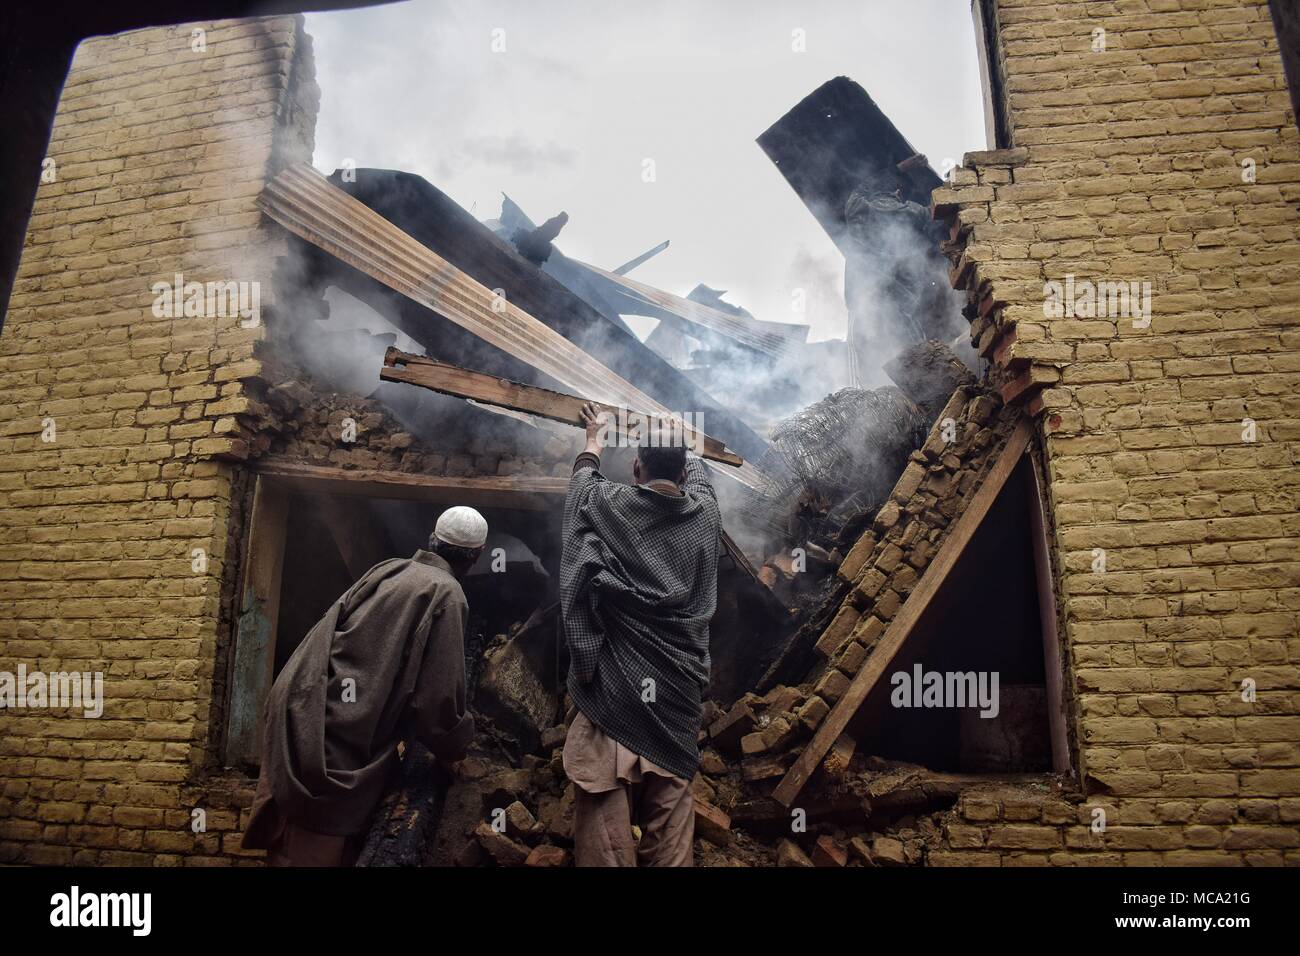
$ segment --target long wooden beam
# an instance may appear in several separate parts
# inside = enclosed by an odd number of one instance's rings
[[[289,231],[547,375],[576,392],[608,404],[668,415],[673,412],[615,373],[559,333],[477,281],[336,186],[306,163],[287,168],[269,183],[257,200],[260,208]],[[728,474],[754,488],[761,484],[761,474],[747,462]]]
[[[642,264],[669,247],[670,241],[666,240],[656,246],[628,261],[613,270],[614,274],[622,276],[627,274]]]
[[[827,716],[772,794],[785,807],[791,806],[819,764],[870,694],[914,631],[925,610],[948,578],[1028,446],[1033,425],[1025,418],[1018,424],[970,503],[954,525],[916,587],[906,600],[853,680],[844,695]]]
[[[1036,454],[1031,452],[1031,491],[1029,505],[1041,634],[1043,642],[1049,731],[1054,772],[1065,773],[1071,769],[1071,763],[1065,705],[1064,676],[1059,633],[1057,623],[1057,609],[1051,564],[1046,515],[1047,499]]]
[[[647,421],[654,416],[649,413],[622,408],[470,370],[389,347],[379,374],[382,380],[408,383],[446,394],[520,411],[578,427],[583,425],[581,413],[584,404],[590,401],[601,410],[612,413],[617,434],[626,438],[627,425]],[[703,457],[738,467],[744,460],[720,441],[683,424],[688,445]]]
[[[347,469],[263,458],[254,464],[258,475],[276,480],[276,484],[303,493],[350,495],[538,510],[554,510],[568,488],[568,477],[536,476],[475,476],[457,477],[362,469]]]

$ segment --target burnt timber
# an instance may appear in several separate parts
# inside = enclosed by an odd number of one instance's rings
[[[705,416],[710,432],[749,461],[758,460],[767,445],[751,428],[641,342],[534,265],[431,184],[416,175],[386,170],[358,169],[355,182],[344,183],[338,172],[329,181],[419,244],[488,290],[502,290],[511,307],[532,317],[624,381],[635,381],[637,389],[655,400],[644,404]],[[371,305],[392,320],[433,355],[455,355],[459,364],[528,384],[554,389],[569,385],[533,363],[483,339],[432,308],[390,288],[360,269],[338,269],[337,260],[303,243],[307,268],[321,284],[334,284]]]
[[[628,412],[633,421],[644,421],[651,417],[648,413],[624,409],[594,401],[503,379],[389,348],[380,375],[383,380],[408,383],[443,393],[528,413],[578,427],[583,427],[581,413],[583,405],[589,402],[613,416],[619,435],[625,435],[620,411]],[[717,440],[686,426],[685,431],[693,447],[699,447],[701,457],[736,466],[743,464],[743,459]]]
[[[843,76],[830,80],[808,95],[757,138],[758,143],[835,243],[847,254],[844,206],[852,191],[865,181],[901,173],[910,187],[903,197],[928,206],[930,192],[943,182],[859,84]]]

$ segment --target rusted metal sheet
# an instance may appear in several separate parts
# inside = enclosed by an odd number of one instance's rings
[[[257,201],[264,212],[291,232],[549,376],[576,393],[608,405],[667,415],[672,412],[545,324],[490,290],[334,185],[308,164],[291,166],[270,182]],[[752,487],[758,487],[762,476],[750,463],[723,472]]]

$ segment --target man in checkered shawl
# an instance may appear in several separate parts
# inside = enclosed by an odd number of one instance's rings
[[[710,674],[709,623],[715,609],[721,520],[717,502],[704,461],[688,453],[681,427],[655,427],[641,437],[631,486],[607,480],[599,471],[601,438],[606,428],[590,405],[584,411],[588,445],[575,462],[564,509],[560,593],[565,637],[571,660],[567,688],[575,706],[564,748],[564,766],[575,787],[575,856],[579,866],[691,866],[694,816],[689,784],[697,769],[702,695]],[[634,840],[633,825],[641,829],[640,841]]]

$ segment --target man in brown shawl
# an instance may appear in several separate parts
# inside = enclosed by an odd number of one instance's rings
[[[266,708],[261,771],[243,847],[267,849],[270,865],[345,866],[354,864],[375,808],[399,763],[398,740],[419,741],[443,762],[461,759],[474,733],[473,718],[467,713],[464,642],[467,602],[459,582],[480,555],[487,537],[487,523],[475,509],[455,506],[440,515],[428,550],[419,550],[409,559],[389,559],[368,570],[329,610],[297,648],[276,679]]]

